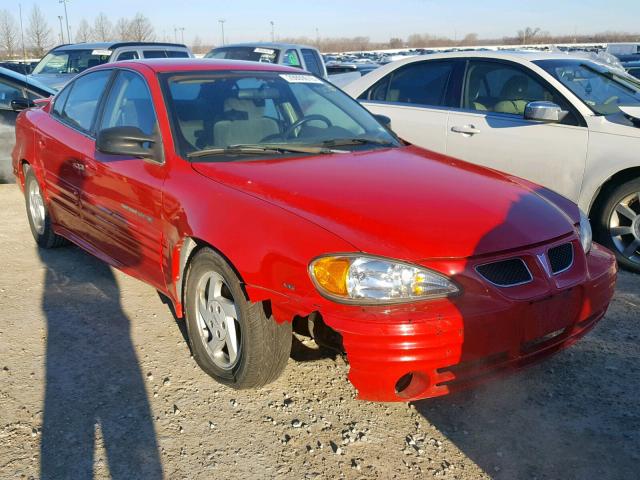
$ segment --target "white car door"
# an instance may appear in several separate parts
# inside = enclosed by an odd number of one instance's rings
[[[585,168],[589,133],[583,118],[563,97],[536,75],[517,64],[509,62],[471,59],[468,63],[463,84],[461,109],[450,110],[448,118],[446,153],[451,156],[513,174],[550,188],[574,201],[578,200]],[[545,123],[524,119],[525,104],[532,101],[552,101],[570,112],[561,123]]]
[[[441,153],[445,153],[448,107],[452,104],[450,83],[454,76],[456,65],[463,65],[455,60],[427,60],[407,64],[396,69],[383,77],[360,96],[359,100],[371,113],[386,115],[391,119],[392,129],[403,139],[418,146]]]

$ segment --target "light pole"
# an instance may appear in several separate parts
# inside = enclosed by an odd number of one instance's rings
[[[225,44],[224,27],[224,23],[227,21],[223,19],[221,19],[217,21],[219,22],[221,26],[222,43],[223,47]]]
[[[184,43],[184,33],[185,27],[180,27],[177,29],[181,31],[181,43],[185,44]]]
[[[174,26],[174,42],[176,43],[178,42],[177,33],[178,28]]]
[[[62,22],[63,16],[59,15],[58,17],[60,26],[60,38],[61,44],[64,44],[64,38]]]
[[[274,42],[275,42],[275,23],[274,21],[270,21],[271,27],[271,41]]]
[[[26,52],[24,40],[24,31],[23,26],[22,13],[21,4],[19,4],[20,27],[21,33],[22,51],[23,55],[23,59],[26,60]]]
[[[67,8],[67,3],[71,0],[59,0],[59,3],[62,3],[64,7],[67,35],[67,39],[70,44],[71,42],[70,31],[69,26]]]

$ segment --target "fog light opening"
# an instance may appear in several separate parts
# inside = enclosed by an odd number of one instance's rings
[[[410,385],[413,380],[413,372],[409,372],[401,377],[400,378],[396,383],[395,388],[395,392],[398,394],[402,394]]]

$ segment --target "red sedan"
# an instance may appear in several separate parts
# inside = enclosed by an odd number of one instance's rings
[[[446,394],[540,359],[574,343],[602,318],[613,295],[617,269],[612,255],[591,241],[589,222],[568,200],[528,182],[404,144],[377,119],[331,84],[294,68],[245,62],[158,60],[109,64],[81,73],[52,99],[18,116],[13,168],[24,190],[30,227],[39,246],[46,249],[71,241],[114,266],[152,285],[170,299],[178,316],[186,318],[191,347],[197,363],[216,380],[236,388],[259,387],[279,377],[290,355],[292,328],[303,328],[320,343],[344,350],[350,364],[350,379],[362,399],[385,401],[409,400]]]

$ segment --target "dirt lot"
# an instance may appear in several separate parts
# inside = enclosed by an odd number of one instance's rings
[[[613,306],[601,324],[575,347],[517,375],[459,395],[410,404],[378,404],[355,401],[346,376],[348,368],[341,358],[312,359],[310,354],[298,351],[279,381],[258,392],[239,392],[220,387],[194,365],[180,326],[152,288],[111,269],[74,247],[38,252],[29,233],[21,195],[15,185],[0,185],[0,295],[0,478],[160,478],[183,479],[226,478],[419,478],[425,477],[530,479],[636,478],[640,456],[640,333],[640,277],[622,272]]]

